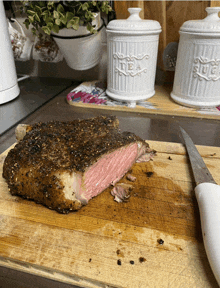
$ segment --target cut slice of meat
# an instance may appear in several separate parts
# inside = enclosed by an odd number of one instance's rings
[[[119,183],[115,185],[115,186],[111,191],[111,195],[114,196],[114,200],[117,202],[126,202],[130,198],[130,194],[133,188],[133,186],[129,184],[123,183]]]
[[[77,210],[88,203],[90,199],[98,195],[109,186],[119,181],[137,160],[144,154],[148,154],[152,152],[147,143],[132,133],[127,132],[121,133],[118,128],[119,122],[117,118],[112,116],[108,117],[100,116],[92,119],[80,120],[68,122],[58,122],[38,123],[32,126],[20,126],[20,129],[16,129],[19,142],[8,154],[3,165],[3,176],[7,182],[12,195],[18,195],[44,205],[61,213],[67,213],[72,210]]]
[[[132,182],[135,182],[136,181],[136,177],[131,174],[127,174],[126,178]],[[136,162],[137,162],[137,161],[136,160]]]

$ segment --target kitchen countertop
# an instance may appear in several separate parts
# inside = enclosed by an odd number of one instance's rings
[[[20,95],[14,100],[4,104],[0,105],[0,135],[1,135],[31,114],[45,104],[64,90],[69,86],[73,85],[73,81],[66,79],[56,79],[56,81],[52,78],[29,78],[29,76],[23,80],[19,81]],[[22,79],[22,77],[18,77],[18,79]]]
[[[180,117],[167,115],[148,114],[107,110],[77,107],[67,104],[66,95],[75,87],[80,84],[67,79],[33,78],[24,80],[21,84],[21,91],[20,98],[24,98],[23,103],[27,102],[28,94],[33,104],[39,102],[39,107],[35,104],[28,115],[21,116],[21,120],[16,122],[13,126],[4,133],[0,134],[0,154],[4,151],[16,141],[14,131],[15,125],[19,123],[32,124],[36,122],[53,120],[66,121],[80,118],[81,119],[92,117],[102,114],[107,115],[116,115],[120,122],[120,129],[123,131],[130,131],[135,133],[144,139],[180,143],[179,124],[189,133],[195,143],[199,145],[214,146],[220,147],[220,126],[218,120],[210,119],[199,118]],[[9,102],[0,107],[0,112],[5,111],[13,103]],[[15,115],[22,114],[23,105],[16,106]],[[50,99],[42,103],[42,96],[49,94]],[[2,115],[1,118],[1,125],[6,125],[2,123]],[[4,121],[7,121],[5,117]]]
[[[1,153],[11,146],[16,141],[14,132],[15,126],[20,123],[32,124],[41,121],[43,122],[52,120],[65,121],[71,120],[79,118],[82,119],[96,116],[102,114],[108,115],[112,114],[117,116],[119,120],[121,130],[133,132],[146,140],[150,140],[181,143],[181,139],[179,131],[180,124],[191,136],[195,144],[200,145],[220,147],[220,141],[219,137],[220,131],[219,121],[200,118],[179,117],[149,114],[144,114],[116,111],[112,111],[97,109],[76,107],[69,105],[66,101],[66,95],[75,87],[80,83],[75,83],[70,80],[56,79],[47,79],[31,78],[22,81],[20,98],[39,103],[38,107],[36,106],[14,123],[14,125],[9,126],[5,132],[1,134],[0,143],[0,151]],[[74,286],[66,284],[55,282],[51,280],[32,275],[28,275],[22,272],[19,272],[3,267],[0,270],[0,287],[23,287],[21,283],[30,283],[29,287],[56,287],[65,288]],[[22,105],[16,107],[16,114],[20,114],[24,110]],[[0,109],[4,108],[3,112],[14,103],[11,102],[0,107]],[[46,101],[41,99],[44,94],[49,96]]]

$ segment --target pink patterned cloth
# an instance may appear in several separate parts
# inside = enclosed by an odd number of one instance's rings
[[[92,94],[80,91],[78,92],[70,92],[67,96],[67,101],[79,102],[88,103],[102,104],[106,102],[107,101],[103,99],[99,99],[99,95],[92,95]]]

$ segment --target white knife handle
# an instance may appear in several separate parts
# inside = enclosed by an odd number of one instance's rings
[[[209,183],[203,183],[196,186],[195,191],[196,196],[199,207],[204,245],[210,265],[217,281],[220,286],[220,186],[215,184]]]

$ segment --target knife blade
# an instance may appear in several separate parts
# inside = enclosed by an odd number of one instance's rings
[[[181,132],[186,145],[187,150],[191,164],[195,180],[197,185],[204,182],[212,183],[216,184],[216,183],[211,174],[207,168],[202,158],[192,140],[186,132],[181,126],[180,128]]]
[[[188,154],[192,168],[194,177],[196,182],[195,193],[199,208],[200,214],[201,223],[203,239],[204,244],[207,256],[211,267],[217,281],[220,286],[220,186],[216,184],[216,183],[203,160],[192,140],[185,130],[180,126],[180,130],[182,134]]]

